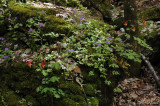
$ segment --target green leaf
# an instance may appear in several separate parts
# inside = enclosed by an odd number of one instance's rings
[[[115,89],[114,87],[114,92],[122,93],[122,90],[120,88],[116,87]]]
[[[41,71],[41,69],[36,69],[36,71]]]
[[[57,70],[61,69],[61,65],[57,62],[56,62],[52,64],[51,68],[55,68]]]
[[[49,90],[49,88],[45,88],[40,92],[45,93]]]
[[[105,80],[105,84],[110,85],[111,85],[111,81],[107,80]]]
[[[59,78],[55,76],[51,77],[49,81],[54,82],[52,83],[59,81]]]
[[[47,69],[47,72],[52,72],[52,69]]]
[[[119,75],[121,74],[117,71],[112,71],[112,74],[115,75]]]
[[[89,73],[89,76],[93,76],[94,74],[93,70],[92,72],[91,70]]]
[[[54,94],[55,99],[56,98],[60,98],[60,95],[58,94]]]
[[[45,76],[49,75],[47,74],[49,73],[45,70],[42,70],[42,74]]]
[[[39,92],[44,88],[41,86],[40,86],[36,88],[36,91]]]

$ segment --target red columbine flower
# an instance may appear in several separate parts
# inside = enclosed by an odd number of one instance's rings
[[[127,20],[124,24],[124,26],[127,26],[128,25],[128,21]]]
[[[146,22],[143,18],[143,24],[147,23]]]
[[[43,67],[45,66],[45,65],[43,61],[41,63],[42,68]]]
[[[28,66],[31,67],[32,63],[31,65],[31,61],[28,61]]]
[[[137,28],[133,27],[133,31],[137,30],[135,29]]]
[[[46,63],[46,60],[44,58],[44,63]]]

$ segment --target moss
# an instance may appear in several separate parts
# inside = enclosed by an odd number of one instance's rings
[[[92,84],[88,84],[84,86],[85,93],[90,96],[95,96],[95,94],[96,86]]]
[[[6,105],[13,106],[17,106],[18,104],[19,97],[15,94],[14,93],[13,91],[8,89],[7,87],[3,86],[3,89],[0,90],[1,96],[0,94],[1,98],[2,99],[2,97],[4,101],[3,102],[4,103],[5,102],[8,104]],[[1,100],[1,103],[2,101],[3,100]]]
[[[103,10],[106,16],[108,16],[108,18],[111,18],[111,14],[110,9],[112,8],[110,4],[110,0],[105,0],[102,4],[101,2],[101,7]]]
[[[84,97],[81,95],[79,95],[67,94],[66,97],[63,98],[60,102],[59,104],[57,101],[56,106],[63,106],[61,105],[68,106],[87,106],[87,104]]]
[[[14,2],[10,2],[9,4],[9,8],[11,12],[12,15],[17,17],[21,17],[19,18],[23,20],[21,20],[23,23],[24,19],[26,19],[30,17],[38,17],[40,15],[55,15],[56,13],[57,12],[53,9],[49,8],[36,8],[30,5],[26,5],[26,4],[19,5]],[[41,14],[42,10],[46,12],[43,14],[42,13]]]
[[[89,97],[88,100],[89,100],[89,104],[92,106],[99,106],[99,100],[97,98],[93,97]]]
[[[93,27],[100,28],[105,27],[106,29],[110,29],[111,27],[112,26],[108,24],[103,22],[103,21],[90,20],[93,26]]]
[[[42,29],[42,33],[54,32],[59,33],[64,33],[68,34],[68,32],[73,28],[68,28],[68,26],[70,23],[65,21],[64,19],[60,18],[55,16],[56,12],[54,9],[48,8],[36,8],[32,6],[23,4],[24,5],[20,5],[13,3],[15,2],[10,2],[9,4],[9,8],[11,12],[12,16],[17,17],[19,17],[18,22],[21,23],[26,24],[27,19],[34,17],[38,17],[40,16],[42,20],[46,22],[45,26]],[[43,15],[42,12],[41,14],[42,10],[46,12]]]
[[[37,103],[36,99],[29,95],[28,94],[25,98],[27,102],[35,105],[39,105],[39,103]]]
[[[62,103],[62,105],[67,106],[72,106],[77,104],[78,103],[73,100],[68,98],[66,98],[61,101]]]
[[[84,95],[68,95],[67,97],[75,101],[80,105],[84,105],[82,106],[87,105],[86,100],[85,102],[85,97],[82,96]]]
[[[143,11],[138,12],[138,18],[141,19],[149,20],[150,19],[160,19],[160,8],[154,7],[152,8],[150,8]]]
[[[70,23],[67,22],[61,18],[55,17],[57,16],[49,15],[47,16],[45,16],[44,19],[47,20],[48,20],[45,25],[46,26],[42,29],[44,33],[45,31],[46,33],[49,32],[53,31],[59,33],[66,33],[67,34],[71,29],[72,31],[72,27],[70,30],[68,26]]]
[[[2,74],[0,79],[2,80],[2,85],[7,86],[8,86],[14,90],[19,92],[20,93],[24,95],[33,94],[31,95],[36,95],[36,92],[32,92],[32,90],[35,90],[38,85],[41,84],[41,78],[39,74],[32,70],[35,70],[33,69],[28,67],[27,64],[28,63],[10,63],[7,68],[3,68],[2,70]]]
[[[62,83],[61,81],[61,85],[60,83],[59,88],[67,92],[68,93],[79,94],[83,94],[81,87],[79,85],[72,82],[65,81],[65,82]]]
[[[59,0],[55,2],[57,5],[66,6],[70,7],[74,7],[78,6],[79,2],[78,0],[67,0],[67,3],[66,0]]]

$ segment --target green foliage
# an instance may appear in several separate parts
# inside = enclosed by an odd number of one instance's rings
[[[3,37],[0,37],[0,55],[1,63],[9,62],[12,58],[12,56],[16,55],[14,54],[14,50],[17,50],[18,46],[18,44],[14,45],[13,43],[10,43],[7,41],[8,40]]]
[[[148,44],[147,45],[145,41],[140,39],[141,38],[134,37],[134,41],[135,39],[138,43],[140,45],[143,47],[144,47],[150,50],[153,50],[152,47],[151,48]]]
[[[122,90],[121,89],[117,87],[118,88],[114,88],[114,92],[122,93]]]
[[[60,64],[58,62],[54,62],[51,66],[49,69],[49,67],[45,68],[45,64],[43,67],[42,65],[42,61],[40,65],[39,63],[39,67],[38,65],[36,71],[39,72],[41,72],[44,77],[43,77],[42,81],[42,85],[41,85],[38,87],[37,87],[36,91],[39,92],[45,96],[50,95],[55,97],[56,98],[61,98],[59,97],[64,96],[64,93],[61,89],[57,88],[58,82],[59,82],[59,78],[58,76],[54,76],[52,75],[53,71],[53,70],[57,69],[55,70],[60,70],[61,68]],[[41,54],[39,57],[40,61],[43,57]],[[46,59],[49,60],[49,58],[51,59],[51,57],[48,58]],[[44,62],[43,62],[44,64],[46,63]]]
[[[141,62],[140,57],[140,55],[139,55],[135,52],[132,50],[127,50],[123,53],[120,53],[120,56],[124,56],[122,57],[132,60],[136,62]]]
[[[98,106],[99,104],[99,100],[98,99],[94,97],[90,97],[89,99],[88,97],[89,104],[92,106],[93,105],[94,106]]]
[[[37,87],[36,91],[42,93],[40,94],[48,95],[52,95],[56,98],[60,98],[62,94],[63,97],[64,95],[64,94],[62,90],[61,89],[57,89],[53,87],[49,87],[46,85],[50,85],[48,84],[53,83],[55,86],[55,83],[59,81],[59,78],[55,76],[50,77],[52,78],[43,78],[42,81],[43,86],[41,86]],[[47,86],[44,86],[45,85]]]
[[[95,21],[88,21],[87,23],[83,24],[79,24],[73,32],[74,34],[68,38],[66,39],[68,46],[69,47],[65,49],[68,50],[74,50],[71,52],[69,52],[65,55],[72,56],[74,59],[75,57],[78,61],[76,62],[83,65],[86,65],[90,67],[94,67],[94,68],[99,70],[101,74],[100,77],[102,77],[107,80],[105,81],[109,86],[111,83],[111,82],[107,77],[107,76],[113,69],[113,75],[119,75],[120,73],[116,71],[115,70],[119,68],[118,60],[115,58],[115,54],[124,58],[129,59],[140,62],[139,55],[134,52],[135,51],[128,49],[128,50],[126,49],[132,46],[128,43],[126,42],[129,40],[125,37],[128,37],[131,35],[125,34],[122,36],[110,36],[115,34],[114,33],[112,26],[105,24],[100,23],[100,24]],[[89,75],[93,75],[93,74],[92,70]],[[109,69],[110,71],[110,72],[108,71]],[[124,40],[123,42],[121,41]]]
[[[61,69],[61,65],[57,62],[56,62],[52,64],[51,68],[55,68],[57,70]]]
[[[146,21],[145,25],[144,23],[143,25],[141,20],[139,23],[140,37],[142,39],[150,39],[155,37],[158,33],[160,26],[158,25],[156,25],[158,24],[152,21]]]
[[[63,97],[64,95],[64,94],[62,90],[53,88],[52,86],[51,88],[39,86],[36,90],[36,91],[41,93],[42,94],[48,95],[46,94],[51,95],[52,95],[56,98],[60,98],[62,94]]]
[[[5,17],[3,10],[1,15],[0,13],[0,18],[5,18],[7,19],[0,21],[0,24],[7,20],[8,29],[11,34],[7,34],[9,38],[10,36],[12,40],[17,41],[17,40],[22,42],[30,48],[36,50],[40,47],[44,48],[50,44],[52,44],[59,40],[59,38],[63,38],[61,45],[61,53],[57,53],[54,49],[51,53],[40,53],[37,60],[33,62],[35,68],[37,68],[36,72],[42,74],[37,77],[42,77],[42,82],[37,84],[38,86],[36,91],[45,96],[53,96],[57,100],[62,97],[63,105],[71,105],[81,103],[86,106],[86,102],[83,96],[83,91],[81,87],[77,84],[66,80],[71,74],[69,73],[73,71],[75,65],[80,64],[90,69],[86,71],[85,77],[87,85],[84,85],[85,92],[89,97],[89,101],[91,104],[98,105],[99,101],[95,97],[91,97],[99,94],[99,90],[96,90],[98,86],[87,82],[95,82],[95,78],[98,85],[102,85],[101,79],[105,84],[111,86],[115,83],[113,77],[115,76],[121,75],[120,69],[126,70],[130,66],[127,61],[132,60],[136,62],[141,62],[140,57],[137,53],[130,49],[132,45],[128,43],[131,38],[129,34],[125,33],[119,36],[115,32],[115,26],[109,25],[99,21],[91,20],[85,20],[85,17],[76,18],[74,23],[72,24],[62,19],[55,16],[56,11],[51,9],[36,8],[25,4],[17,4],[10,2],[9,6],[9,10]],[[10,57],[13,55],[12,49],[15,50],[13,46],[8,49],[10,50],[4,50],[6,41],[0,41],[0,58],[4,59],[6,55]],[[138,44],[151,50],[153,49],[139,38],[134,37]],[[20,85],[25,86],[28,84],[30,84],[29,81],[21,81]],[[120,88],[115,88],[114,91],[117,92],[121,92]],[[21,76],[25,77],[23,74],[19,73],[15,77]],[[27,67],[26,70],[32,70],[26,66],[16,66],[19,67]],[[69,63],[70,58],[74,60],[74,63]],[[73,2],[78,2],[78,0],[70,0]],[[45,58],[47,62],[41,61]],[[64,42],[67,46],[63,47]],[[27,100],[23,99],[24,103]],[[106,6],[100,5],[104,8]],[[45,11],[43,14],[40,12]],[[2,98],[3,102],[6,101]],[[130,28],[125,30],[131,30]],[[9,60],[5,61],[8,62]],[[67,36],[64,35],[67,34]],[[16,91],[19,92],[19,90]]]
[[[45,44],[50,44],[54,43],[58,40],[62,38],[63,38],[64,35],[69,33],[69,31],[73,29],[72,28],[70,29],[68,27],[69,22],[67,22],[61,18],[54,16],[56,13],[57,12],[53,9],[49,8],[38,8],[34,7],[29,4],[10,2],[9,3],[9,8],[6,13],[3,13],[6,15],[5,20],[6,20],[8,25],[9,31],[6,35],[7,36],[12,36],[12,39],[9,40],[12,40],[14,42],[18,40],[19,40],[20,43],[23,43],[23,46],[28,48],[29,47],[33,49],[31,50],[35,50]],[[64,33],[66,34],[61,34]],[[40,25],[41,23],[41,27]],[[25,42],[25,46],[24,44]]]

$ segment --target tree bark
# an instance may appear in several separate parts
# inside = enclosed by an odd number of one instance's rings
[[[138,37],[139,35],[138,25],[137,16],[137,12],[135,0],[125,0],[124,3],[124,20],[127,21],[128,21],[128,27],[132,29],[128,31],[127,30],[128,35],[129,33],[131,37],[130,42],[131,46],[132,44],[132,48],[136,53],[140,54],[140,47],[138,45],[137,41],[134,41],[133,37],[136,36],[134,37]],[[130,63],[131,65],[130,69],[131,75],[132,76],[139,76],[140,74],[140,65],[141,67],[140,63],[131,61]],[[135,31],[131,30],[133,29],[134,26],[136,28]]]
[[[84,0],[82,4],[90,8],[93,7],[94,8],[102,14],[103,16],[104,21],[109,23],[111,20],[111,14],[110,9],[112,8],[110,0]]]

